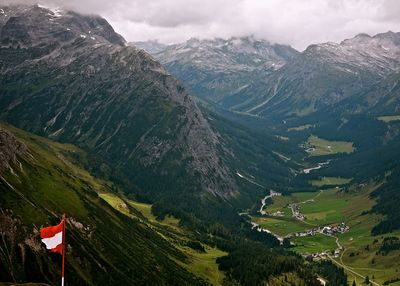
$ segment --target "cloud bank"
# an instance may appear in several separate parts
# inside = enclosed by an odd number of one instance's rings
[[[164,43],[172,43],[181,42],[192,37],[205,38],[241,36],[251,35],[277,43],[289,44],[300,50],[313,43],[332,41],[337,42],[360,33],[374,34],[391,30],[400,32],[400,1],[396,0],[248,0],[101,0],[39,0],[42,4],[62,7],[79,11],[85,13],[93,13],[102,15],[114,26],[115,30],[123,35],[128,41],[157,40]],[[8,0],[13,3],[19,2],[32,3],[38,1],[22,0]]]

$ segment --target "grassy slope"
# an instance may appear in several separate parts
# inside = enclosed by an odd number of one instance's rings
[[[119,285],[142,284],[156,285],[181,284],[204,284],[189,272],[192,258],[173,244],[163,234],[141,219],[138,215],[129,217],[121,214],[100,198],[97,193],[107,194],[109,187],[109,183],[93,177],[71,158],[86,156],[83,152],[75,146],[57,143],[25,132],[2,123],[1,127],[8,130],[28,147],[30,155],[25,158],[20,158],[20,165],[13,166],[13,171],[4,172],[0,188],[1,192],[0,203],[2,210],[12,210],[12,216],[18,218],[21,223],[20,229],[26,230],[25,236],[31,237],[41,248],[35,255],[37,262],[29,261],[29,267],[40,267],[33,277],[19,271],[18,261],[13,261],[13,266],[18,280],[54,283],[58,282],[58,258],[48,254],[38,241],[38,237],[32,229],[32,225],[36,228],[44,225],[55,224],[62,213],[67,213],[70,218],[82,224],[83,228],[69,223],[67,237],[69,244],[69,251],[67,257],[66,280],[75,285]],[[207,255],[225,255],[217,250],[210,250]],[[24,237],[17,237],[23,244]],[[163,229],[167,234],[171,230]],[[215,269],[215,261],[211,268]]]
[[[344,264],[364,276],[375,277],[374,281],[382,284],[386,281],[395,278],[400,278],[400,263],[398,259],[400,251],[394,251],[385,256],[377,253],[382,243],[384,237],[391,236],[395,236],[400,237],[400,232],[391,233],[381,236],[372,236],[370,232],[372,227],[380,221],[381,217],[373,214],[361,215],[362,212],[371,208],[376,203],[369,198],[369,194],[377,187],[374,185],[370,185],[365,187],[364,191],[357,195],[357,200],[346,208],[343,213],[348,219],[350,227],[350,231],[339,236],[340,242],[345,249],[338,261]],[[349,273],[349,280],[354,280],[361,282],[360,278]],[[389,285],[400,285],[398,282]],[[356,256],[351,256],[352,252]]]
[[[100,193],[100,196],[108,202],[112,206],[122,213],[130,217],[135,216],[135,212],[130,210],[128,206],[132,207],[137,211],[141,213],[147,224],[155,230],[167,240],[173,244],[190,259],[185,263],[177,262],[190,272],[208,281],[214,285],[221,285],[222,282],[225,276],[223,272],[219,271],[216,259],[220,257],[228,254],[216,248],[204,245],[206,252],[200,252],[185,246],[186,242],[191,241],[193,238],[191,231],[180,226],[178,219],[168,216],[162,221],[156,219],[156,218],[151,212],[151,205],[127,199],[120,195],[108,193]]]
[[[335,238],[319,234],[311,237],[297,237],[292,240],[296,245],[293,249],[295,251],[300,253],[304,253],[308,252],[311,253],[315,253],[322,252],[326,250],[332,250],[336,248]]]

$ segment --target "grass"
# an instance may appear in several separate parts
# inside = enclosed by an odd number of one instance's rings
[[[123,200],[118,196],[116,194],[104,192],[98,192],[99,196],[108,203],[114,208],[124,214],[130,217],[133,217],[127,205],[124,200]]]
[[[369,195],[378,185],[368,185],[363,190],[356,193],[353,198],[354,203],[348,205],[342,212],[347,218],[350,231],[339,236],[340,243],[345,249],[341,257],[337,261],[346,265],[364,276],[375,277],[373,280],[381,284],[391,279],[400,277],[400,263],[398,259],[400,255],[400,251],[392,252],[384,256],[377,253],[384,237],[391,236],[395,236],[400,237],[400,232],[396,232],[388,234],[376,236],[371,236],[371,228],[381,220],[380,216],[372,214],[362,215],[363,211],[371,208],[376,203],[370,199]],[[362,282],[362,279],[349,273],[349,281],[356,280],[357,285]],[[400,283],[397,282],[389,285],[400,285]]]
[[[394,121],[400,121],[400,115],[393,115],[389,116],[382,116],[377,118],[378,120],[388,123]]]
[[[337,154],[342,153],[348,153],[346,154],[352,153],[355,149],[352,142],[338,141],[331,141],[319,138],[319,137],[312,135],[308,138],[308,139],[306,143],[306,148],[310,149],[309,153],[311,157],[312,156],[321,156]]]
[[[228,254],[216,248],[212,248],[208,246],[205,247],[206,252],[204,253],[196,251],[187,247],[183,248],[179,248],[184,251],[189,257],[190,263],[182,264],[181,262],[180,264],[193,274],[204,279],[204,280],[208,281],[213,285],[222,285],[223,279],[225,278],[225,274],[218,269],[218,265],[216,263],[216,259],[219,257],[225,256]]]
[[[276,234],[283,237],[284,236],[297,232],[301,232],[306,230],[310,228],[310,226],[306,224],[299,221],[297,221],[293,219],[283,218],[262,217],[258,217],[253,219],[254,222],[257,223],[263,228],[267,229]]]
[[[327,190],[321,192],[319,196],[315,198],[313,202],[301,204],[301,212],[306,216],[307,222],[311,223],[315,225],[324,225],[337,223],[345,221],[345,217],[342,212],[349,202],[345,195],[337,189],[333,189]]]
[[[297,245],[292,249],[296,252],[301,253],[319,253],[325,251],[331,251],[335,250],[337,246],[335,240],[337,240],[333,237],[318,234],[314,236],[302,237],[297,237],[291,240]]]
[[[153,229],[170,242],[188,257],[188,261],[184,263],[184,262],[175,259],[175,262],[182,266],[190,272],[199,277],[210,282],[213,285],[221,285],[225,276],[223,272],[219,271],[216,259],[219,257],[227,255],[227,253],[216,248],[211,247],[207,245],[203,245],[206,251],[205,253],[197,251],[185,246],[185,242],[192,239],[192,235],[190,231],[180,226],[179,220],[171,216],[166,216],[164,220],[160,221],[152,214],[151,209],[152,205],[131,200],[123,199],[122,200],[121,195],[110,193],[99,193],[99,195],[113,207],[122,213],[130,217],[135,215],[129,211],[129,206],[123,206],[127,204],[134,208],[146,218]]]
[[[158,221],[151,212],[152,205],[128,200],[122,195],[110,192],[109,182],[104,181],[94,177],[72,159],[78,156],[85,156],[84,152],[72,145],[57,143],[47,139],[27,133],[6,124],[0,123],[0,127],[10,131],[21,141],[26,144],[32,156],[25,160],[21,160],[21,168],[18,164],[14,167],[16,176],[9,172],[3,175],[8,184],[13,187],[5,188],[6,184],[1,185],[0,205],[7,209],[11,209],[30,229],[33,224],[37,226],[48,225],[55,222],[60,214],[66,213],[84,225],[88,225],[96,229],[93,240],[80,238],[81,232],[76,232],[69,238],[72,244],[75,239],[80,241],[83,246],[80,254],[84,257],[90,252],[89,258],[93,256],[105,263],[116,261],[131,269],[143,269],[147,263],[152,263],[157,267],[161,266],[167,267],[180,276],[178,264],[196,276],[209,281],[214,285],[221,285],[224,278],[223,272],[219,271],[216,258],[228,254],[220,250],[204,244],[206,253],[198,252],[186,246],[187,241],[195,240],[194,234],[180,225],[180,221],[174,217],[168,216],[162,221]],[[68,261],[74,271],[89,281],[91,277],[86,268],[82,268],[72,255]],[[129,223],[118,211],[133,220]],[[127,232],[117,233],[122,229],[126,228]],[[143,257],[134,257],[133,253],[137,253]],[[141,261],[143,266],[137,265],[137,261]],[[53,221],[49,221],[49,216],[53,217]],[[157,261],[152,257],[158,255]],[[121,248],[125,251],[118,254]],[[170,261],[164,262],[168,257]]]
[[[363,212],[370,210],[376,202],[370,198],[371,192],[377,188],[380,184],[371,183],[360,188],[350,188],[348,192],[344,192],[339,189],[333,189],[323,190],[318,193],[312,192],[296,193],[289,196],[273,197],[271,205],[267,206],[265,210],[270,213],[278,211],[286,212],[284,217],[254,217],[253,221],[281,236],[309,229],[316,225],[334,224],[344,222],[350,227],[349,231],[338,236],[340,244],[345,248],[341,256],[336,260],[364,276],[375,277],[374,281],[382,285],[386,281],[396,278],[400,278],[400,251],[395,251],[384,256],[377,253],[385,236],[395,236],[400,237],[400,232],[395,232],[388,234],[376,236],[371,236],[371,230],[383,217],[373,214],[363,214]],[[336,248],[335,239],[327,236],[317,235],[318,236],[297,237],[290,239],[297,245],[292,249],[299,253],[312,253],[327,250],[332,250]],[[297,221],[292,219],[287,207],[288,203],[299,203],[302,212],[307,218],[306,222]],[[349,282],[356,280],[357,285],[361,285],[362,279],[348,272]],[[389,285],[400,285],[399,281]]]
[[[315,125],[308,124],[304,124],[306,125],[303,125],[295,127],[288,128],[289,133],[291,131],[302,131],[315,127]]]
[[[323,177],[316,180],[314,180],[310,181],[311,185],[316,187],[331,186],[335,185],[338,186],[349,184],[349,183],[353,180],[348,178],[334,177]]]

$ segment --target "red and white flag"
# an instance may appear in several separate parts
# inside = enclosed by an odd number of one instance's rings
[[[65,238],[66,216],[64,215],[61,223],[55,226],[51,226],[40,229],[40,234],[42,241],[46,246],[46,248],[52,252],[62,254],[62,263],[61,276],[62,280],[61,285],[64,286],[64,276],[65,254]]]
[[[46,246],[46,248],[52,252],[63,254],[63,239],[64,223],[64,219],[61,223],[55,226],[51,226],[43,228],[40,231],[40,235],[42,239],[42,241]]]

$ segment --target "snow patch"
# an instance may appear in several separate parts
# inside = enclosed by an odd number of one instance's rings
[[[48,10],[52,12],[52,15],[48,14],[51,16],[56,17],[61,17],[62,15],[62,10],[60,8],[56,7],[46,6],[41,4],[37,4],[38,7],[44,9]]]
[[[80,37],[84,39],[86,39],[86,35],[81,34]]]

